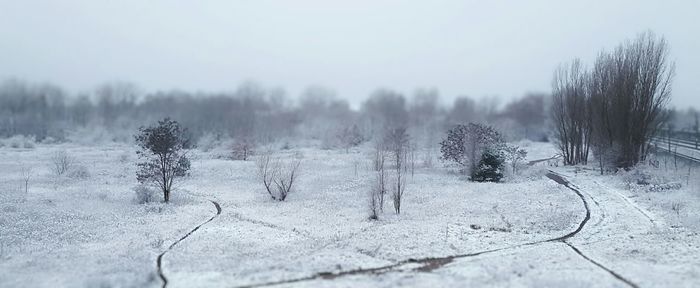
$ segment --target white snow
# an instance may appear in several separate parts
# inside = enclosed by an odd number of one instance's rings
[[[349,287],[388,286],[504,286],[559,287],[622,286],[626,285],[573,251],[561,241],[541,242],[573,232],[586,215],[582,201],[573,191],[543,176],[548,168],[566,176],[583,193],[591,208],[591,218],[581,232],[566,241],[589,257],[640,286],[689,287],[700,285],[700,245],[698,209],[698,179],[681,178],[682,172],[653,171],[657,176],[684,183],[679,191],[647,192],[645,187],[629,186],[620,175],[599,176],[594,168],[551,167],[543,161],[502,183],[469,183],[452,168],[446,168],[436,160],[433,167],[419,166],[409,178],[401,215],[396,215],[388,198],[379,221],[368,220],[367,194],[372,176],[370,146],[346,151],[305,148],[275,151],[282,157],[302,159],[301,174],[297,188],[284,203],[271,200],[255,176],[255,162],[219,159],[223,152],[215,149],[210,152],[193,151],[192,174],[173,193],[172,203],[135,204],[132,188],[136,185],[133,147],[115,144],[97,147],[70,145],[38,145],[33,149],[2,147],[0,156],[0,287],[86,287],[105,286],[128,287],[160,287],[155,258],[169,245],[217,213],[210,200],[220,203],[223,213],[182,241],[163,257],[163,271],[171,287],[231,287],[306,278],[321,273],[340,273],[351,270],[405,263],[377,274],[361,273],[329,279],[315,278],[280,285]],[[64,149],[90,172],[87,179],[54,176],[49,168],[51,155]],[[424,265],[405,260],[468,254],[504,248],[500,250],[471,257],[460,257],[429,272],[414,271]],[[519,144],[528,150],[528,161],[552,157],[556,152],[552,144],[529,142]],[[32,167],[27,195],[24,191],[22,168]],[[682,204],[678,214],[672,208]]]

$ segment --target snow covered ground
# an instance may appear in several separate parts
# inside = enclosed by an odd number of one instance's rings
[[[0,287],[159,287],[163,284],[157,272],[156,259],[163,251],[162,271],[170,287],[227,287],[267,285],[352,287],[365,286],[525,286],[548,287],[590,286],[691,287],[700,285],[700,245],[698,209],[698,180],[680,178],[678,171],[670,182],[686,180],[680,188],[649,193],[649,186],[631,185],[626,176],[599,176],[593,168],[551,167],[543,161],[502,183],[469,183],[453,169],[433,160],[433,166],[420,164],[409,179],[401,215],[395,215],[389,200],[378,222],[368,220],[367,195],[372,178],[370,149],[366,147],[349,151],[296,148],[275,151],[283,157],[301,159],[301,174],[296,191],[284,202],[272,201],[257,180],[255,162],[226,160],[222,150],[193,153],[192,173],[173,194],[173,204],[136,204],[132,188],[136,186],[133,147],[115,144],[110,146],[40,145],[33,149],[0,147]],[[89,175],[77,173],[56,177],[50,168],[52,156],[65,149]],[[520,143],[529,151],[528,160],[549,158],[557,153],[550,143]],[[589,206],[590,220],[581,198],[572,190],[544,176],[549,168],[562,175],[580,192]],[[220,204],[222,213],[167,251],[169,246],[218,212],[210,200]],[[30,175],[25,194],[24,175]],[[670,178],[657,170],[651,174]]]

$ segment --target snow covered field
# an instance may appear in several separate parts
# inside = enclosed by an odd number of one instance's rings
[[[697,287],[700,283],[700,230],[698,176],[671,180],[685,183],[678,189],[649,192],[648,187],[632,185],[621,176],[601,176],[592,168],[551,167],[543,161],[502,183],[469,183],[460,174],[436,161],[431,168],[420,164],[409,180],[401,215],[395,215],[389,202],[377,221],[368,220],[367,195],[372,178],[370,149],[366,147],[349,151],[296,148],[275,151],[280,156],[302,160],[298,187],[285,202],[271,201],[256,177],[255,162],[222,159],[225,151],[193,152],[192,175],[184,180],[168,205],[159,203],[137,204],[132,189],[136,185],[133,147],[115,144],[106,146],[40,145],[33,149],[0,147],[0,287],[162,287],[155,259],[163,252],[162,272],[170,287],[232,287],[261,285],[355,287],[378,286],[431,286],[642,287]],[[50,170],[51,158],[62,149],[75,158],[74,167],[85,172],[57,176]],[[526,143],[530,161],[550,157],[556,153],[550,143]],[[563,176],[583,197],[546,176],[548,168]],[[170,245],[210,218],[214,218],[168,250]],[[219,216],[213,201],[222,207]]]

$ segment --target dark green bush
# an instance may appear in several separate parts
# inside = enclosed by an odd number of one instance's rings
[[[495,151],[488,150],[483,153],[481,158],[476,168],[472,171],[471,180],[479,182],[499,182],[503,178],[504,162],[503,156]]]

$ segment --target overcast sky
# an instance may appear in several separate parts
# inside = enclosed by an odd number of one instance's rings
[[[680,108],[700,105],[700,1],[341,1],[176,1],[172,0],[96,1],[62,1],[0,0],[0,78],[15,77],[31,81],[52,82],[75,92],[87,91],[106,81],[131,81],[146,91],[178,89],[215,91],[232,90],[241,82],[253,80],[267,86],[281,86],[294,96],[308,85],[323,85],[333,89],[356,105],[377,87],[391,88],[408,93],[419,87],[437,87],[446,103],[459,94],[477,98],[496,94],[506,101],[530,91],[549,91],[554,70],[559,63],[578,57],[590,65],[600,50],[611,48],[643,31],[650,30],[666,37],[671,47],[671,57],[677,64],[672,105]]]

